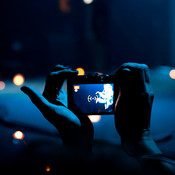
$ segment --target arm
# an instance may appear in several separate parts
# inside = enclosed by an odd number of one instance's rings
[[[153,100],[153,92],[150,81],[149,74],[149,70],[147,66],[143,64],[129,63],[125,63],[116,71],[115,78],[116,85],[119,90],[119,95],[115,105],[115,122],[116,128],[121,138],[122,145],[124,149],[128,154],[137,158],[140,162],[146,175],[149,171],[149,173],[154,174],[158,173],[167,174],[175,174],[174,164],[175,165],[171,159],[166,158],[160,150],[150,134],[150,122],[151,112]]]

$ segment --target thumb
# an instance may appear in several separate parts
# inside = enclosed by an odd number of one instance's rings
[[[126,93],[127,92],[131,90],[132,82],[131,74],[131,70],[130,69],[126,67],[126,68],[119,69],[116,73],[115,76],[115,81],[118,88],[120,88],[121,91]]]
[[[30,86],[22,86],[21,89],[26,95],[28,95],[31,100],[40,111],[43,112],[43,110],[45,110],[49,103],[40,93],[41,92],[39,92],[34,88]]]

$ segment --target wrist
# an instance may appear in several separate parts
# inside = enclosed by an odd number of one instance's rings
[[[143,133],[143,134],[138,137],[129,137],[131,138],[125,137],[121,137],[121,140],[122,146],[127,153],[132,156],[138,156],[149,155],[162,154],[162,153],[155,142],[150,134],[149,130],[148,130]]]

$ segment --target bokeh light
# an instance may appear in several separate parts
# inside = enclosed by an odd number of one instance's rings
[[[17,131],[13,134],[13,138],[19,140],[23,140],[24,138],[24,136],[23,132],[19,131]]]
[[[86,4],[90,4],[94,1],[92,0],[84,0],[82,1]]]
[[[5,83],[2,81],[0,81],[0,90],[6,89],[5,88]]]
[[[51,170],[50,166],[46,166],[45,170],[47,171],[45,172],[50,172]]]
[[[21,86],[24,82],[25,80],[23,75],[21,74],[16,74],[13,78],[13,83],[17,86]]]
[[[169,72],[169,76],[173,79],[175,79],[175,69],[173,69]]]
[[[85,75],[85,70],[82,68],[80,67],[76,69],[78,72],[78,76],[82,76]]]
[[[100,121],[101,117],[101,115],[90,115],[88,116],[92,123],[96,123]]]

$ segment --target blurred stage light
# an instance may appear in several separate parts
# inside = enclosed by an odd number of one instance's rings
[[[0,81],[0,90],[6,89],[5,88],[5,83],[2,81]]]
[[[100,121],[101,117],[101,115],[90,115],[88,116],[92,123],[96,123]]]
[[[83,68],[80,67],[76,69],[78,72],[78,76],[86,75],[85,74],[85,72]]]
[[[70,0],[60,0],[58,1],[59,5],[59,9],[64,13],[68,13],[72,11],[71,10]]]
[[[45,170],[47,171],[45,172],[50,172],[51,170],[50,166],[46,166]]]
[[[170,78],[175,79],[175,69],[172,69],[169,73]]]
[[[17,131],[13,134],[13,138],[19,140],[23,140],[24,138],[24,136],[23,132],[19,131]]]
[[[86,4],[90,4],[94,1],[92,0],[84,0],[82,1]]]
[[[13,83],[17,86],[19,86],[23,84],[25,79],[24,80],[24,76],[21,74],[16,74],[13,78]]]

